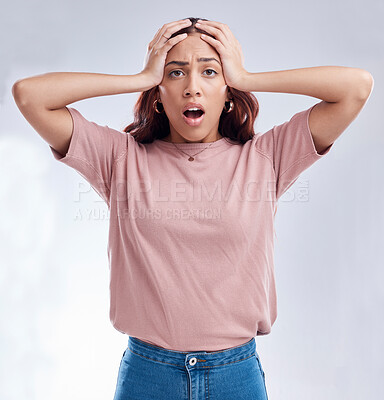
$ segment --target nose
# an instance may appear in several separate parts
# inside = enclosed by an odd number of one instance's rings
[[[200,88],[198,79],[197,74],[191,73],[190,72],[188,79],[185,80],[186,84],[186,86],[184,90],[184,96],[188,96],[186,97],[199,95],[201,94],[201,90]]]

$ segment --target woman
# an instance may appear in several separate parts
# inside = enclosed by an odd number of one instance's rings
[[[226,24],[189,18],[165,24],[149,44],[144,67],[139,74],[127,76],[81,73],[52,73],[18,80],[13,87],[14,98],[24,116],[50,146],[55,159],[75,169],[87,180],[106,202],[110,211],[109,247],[111,308],[110,319],[116,329],[130,336],[119,369],[115,399],[267,399],[265,376],[256,347],[255,336],[269,334],[277,315],[273,260],[273,223],[278,199],[295,182],[299,174],[330,151],[334,141],[359,113],[369,96],[373,85],[372,76],[365,70],[343,67],[318,67],[276,72],[250,73],[244,69],[241,47]],[[135,120],[121,132],[88,120],[68,104],[90,97],[142,91],[135,108]],[[293,115],[291,119],[261,135],[253,133],[253,125],[259,108],[253,90],[302,94],[318,98],[323,101]]]

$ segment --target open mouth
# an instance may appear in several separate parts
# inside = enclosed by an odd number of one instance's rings
[[[184,122],[188,125],[192,127],[195,127],[200,126],[204,118],[205,112],[197,107],[190,107],[192,108],[183,112],[183,116]]]
[[[183,114],[183,118],[185,123],[190,126],[192,127],[196,127],[200,126],[204,118],[205,114],[202,110],[197,109],[195,110],[186,110]]]
[[[197,119],[201,117],[204,113],[202,110],[198,110],[194,111],[186,110],[183,114],[188,118],[193,119]]]

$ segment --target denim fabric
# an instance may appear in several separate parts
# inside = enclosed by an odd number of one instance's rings
[[[129,336],[128,345],[123,355],[119,369],[114,400],[254,400],[268,400],[265,382],[265,375],[256,348],[256,342],[254,338],[244,344],[224,350],[209,352],[204,351],[184,352],[165,349],[142,341],[135,337]]]

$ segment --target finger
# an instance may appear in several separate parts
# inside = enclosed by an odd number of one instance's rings
[[[184,20],[183,20],[171,22],[163,25],[158,31],[156,35],[157,35],[157,40],[163,34],[165,33],[168,28],[179,27],[179,29],[183,29],[181,28],[187,26],[192,22],[188,19]]]
[[[160,27],[158,30],[151,41],[148,45],[149,50],[157,41],[159,36],[159,33],[161,29]]]
[[[215,27],[206,25],[202,26],[201,25],[201,24],[196,23],[196,25],[198,28],[203,30],[211,34],[221,41],[222,42],[228,41],[228,39],[223,32],[219,29]]]
[[[181,24],[187,23],[191,23],[190,19],[188,18],[184,20],[180,20],[167,23],[163,25],[160,29],[161,30],[165,30],[170,27]]]
[[[163,35],[165,34],[166,37],[169,37],[174,33],[188,26],[192,23],[190,20],[191,19],[185,19],[187,20],[178,21],[174,23],[166,24],[163,26],[161,30]]]
[[[196,25],[199,29],[204,30],[205,30],[209,33],[215,35],[213,36],[219,37],[221,34],[221,39],[223,39],[223,37],[229,41],[231,32],[228,34],[224,29],[221,23],[215,23],[215,22],[211,23],[212,21],[209,21],[211,24],[203,23],[205,24],[196,23]]]
[[[214,47],[218,52],[221,56],[222,53],[221,53],[224,49],[224,48],[223,44],[219,41],[207,35],[202,34],[201,37],[201,38]]]
[[[191,24],[191,20],[188,18],[184,20],[182,20],[176,21],[165,24],[160,29],[160,30],[163,29],[164,31],[169,28],[172,27],[182,24],[187,24],[185,25]]]
[[[184,29],[190,25],[191,25],[192,22],[188,19],[180,23],[169,27],[164,31],[163,35],[164,37],[169,39],[174,33],[184,28]]]
[[[175,45],[186,38],[188,35],[185,33],[177,35],[176,36],[170,39],[165,42],[162,48],[166,50],[167,52]]]
[[[207,21],[199,20],[196,24],[197,27],[201,29],[209,29],[209,27],[215,28],[221,31],[225,36],[229,41],[231,34],[233,37],[233,35],[228,26],[228,25],[219,22],[213,21]]]
[[[186,27],[191,24],[191,22],[188,18],[187,20],[173,21],[175,22],[168,23],[164,25],[158,30],[153,39],[150,43],[149,46],[151,47],[158,42],[167,30],[167,29],[172,28],[173,32],[177,32],[176,31]],[[172,35],[166,36],[168,35],[164,36],[169,37]],[[165,37],[164,40],[166,40]]]
[[[222,27],[223,29],[228,28],[229,28],[228,25],[220,22],[209,20],[197,20],[197,23],[214,25],[212,26]]]

